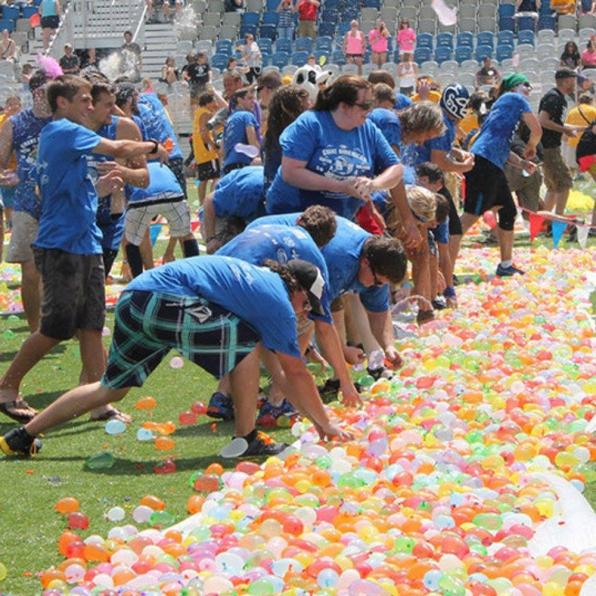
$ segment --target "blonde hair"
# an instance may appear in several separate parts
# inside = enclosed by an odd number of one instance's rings
[[[437,202],[436,194],[426,188],[419,186],[409,186],[406,191],[409,206],[415,217],[416,217],[424,222],[435,221]],[[386,218],[388,229],[392,235],[399,239],[403,239],[406,233],[400,216],[392,201],[387,200],[387,214]]]

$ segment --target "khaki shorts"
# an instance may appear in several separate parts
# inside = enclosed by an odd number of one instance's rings
[[[22,263],[35,260],[31,246],[36,239],[39,225],[39,221],[26,212],[18,212],[13,212],[11,217],[12,223],[12,232],[5,260],[9,263]]]
[[[563,158],[562,152],[560,147],[546,148],[543,151],[543,167],[544,179],[547,189],[552,192],[563,192],[573,187],[573,179],[569,168]]]

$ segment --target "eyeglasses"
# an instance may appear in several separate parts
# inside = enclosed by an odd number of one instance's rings
[[[369,102],[357,103],[352,104],[364,111],[368,111],[372,108],[373,104],[373,101],[367,101]]]
[[[380,280],[377,276],[377,275],[369,261],[369,265],[370,271],[373,277],[375,287],[381,287],[385,285],[385,282]]]

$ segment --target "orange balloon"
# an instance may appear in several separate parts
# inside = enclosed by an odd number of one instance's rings
[[[224,470],[221,464],[217,463],[212,463],[206,468],[205,473],[207,475],[216,475],[221,476],[224,472]]]
[[[107,548],[102,544],[92,543],[86,545],[84,549],[83,554],[84,558],[88,561],[95,562],[108,562],[110,558],[110,554]]]
[[[59,513],[65,514],[79,511],[79,502],[76,498],[70,497],[65,497],[57,502],[54,507]]]
[[[125,584],[132,580],[136,577],[135,573],[129,569],[122,569],[113,574],[112,577],[115,586],[120,586]]]
[[[158,437],[155,442],[155,446],[157,450],[164,451],[169,451],[175,448],[176,442],[170,438],[164,437]]]
[[[43,573],[40,580],[43,587],[47,588],[50,583],[55,580],[59,580],[65,582],[66,582],[66,576],[64,573],[57,570],[52,569]]]
[[[151,495],[147,495],[141,499],[140,504],[148,507],[154,510],[161,510],[165,509],[165,504],[162,500],[155,496]]]
[[[141,410],[149,410],[154,408],[158,405],[154,397],[146,396],[148,397],[143,397],[138,400],[135,405],[136,409]]]
[[[81,540],[80,536],[68,530],[66,530],[61,536],[58,541],[58,550],[63,556],[67,556],[67,550],[69,545],[74,542],[80,542]]]

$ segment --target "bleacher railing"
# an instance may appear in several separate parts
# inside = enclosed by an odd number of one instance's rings
[[[72,8],[73,5],[71,1],[64,10],[58,30],[51,40],[48,48],[45,52],[45,55],[50,56],[58,60],[64,53],[64,45],[67,43],[72,43],[74,38],[74,16]]]

